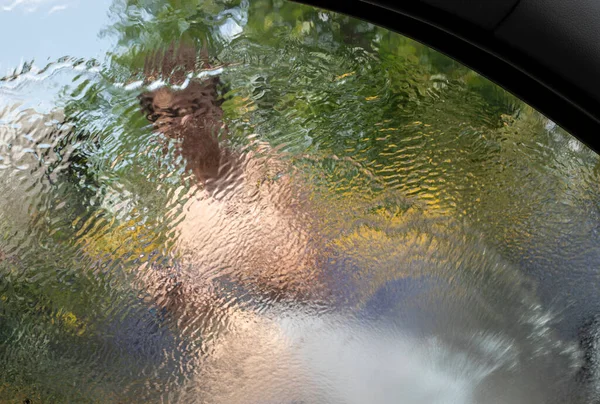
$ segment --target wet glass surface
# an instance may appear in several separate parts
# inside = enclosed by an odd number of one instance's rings
[[[364,403],[586,403],[598,397],[600,370],[596,369],[600,203],[598,156],[552,122],[473,71],[408,38],[339,14],[281,1],[174,0],[97,2],[40,0],[0,1],[0,30],[7,50],[0,58],[0,390],[1,402]]]

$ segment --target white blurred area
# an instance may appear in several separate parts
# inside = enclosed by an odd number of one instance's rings
[[[382,404],[387,403],[426,404],[519,404],[564,402],[556,393],[554,382],[564,386],[560,380],[543,379],[540,375],[550,375],[548,364],[553,362],[551,357],[530,357],[527,363],[519,363],[519,353],[525,341],[515,341],[503,335],[484,332],[472,336],[469,345],[461,347],[444,339],[444,335],[421,337],[404,332],[398,326],[377,324],[333,314],[319,316],[293,311],[281,312],[274,316],[260,315],[239,311],[232,314],[229,331],[214,343],[201,369],[184,387],[185,393],[178,401],[222,404],[229,403],[297,403]],[[554,375],[570,373],[564,361],[556,357]]]
[[[90,59],[103,57],[113,43],[112,37],[99,37],[98,33],[109,24],[108,11],[113,0],[0,0],[0,26],[4,35],[11,35],[2,39],[2,54],[0,58],[0,77],[11,73],[22,64],[34,60],[36,65],[43,67],[48,63],[65,56]]]

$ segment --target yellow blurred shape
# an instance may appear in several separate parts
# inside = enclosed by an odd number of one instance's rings
[[[347,77],[351,76],[355,74],[354,70],[353,72],[351,72],[345,73],[341,75],[336,77],[335,80],[340,80]]]

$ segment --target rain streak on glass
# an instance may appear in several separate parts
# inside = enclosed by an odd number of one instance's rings
[[[600,396],[598,341],[600,238],[599,157],[543,116],[471,70],[421,44],[381,28],[339,14],[277,0],[122,0],[94,2],[91,10],[85,1],[0,0],[0,31],[5,43],[0,65],[0,401],[20,403],[172,402],[195,403],[587,403]]]

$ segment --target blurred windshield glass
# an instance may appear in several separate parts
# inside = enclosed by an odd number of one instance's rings
[[[407,37],[344,15],[279,0],[6,0],[0,0],[0,31],[4,38],[0,71],[0,402],[378,403],[585,403],[598,395],[595,343],[600,255],[600,163],[597,155],[554,123],[474,71]]]

